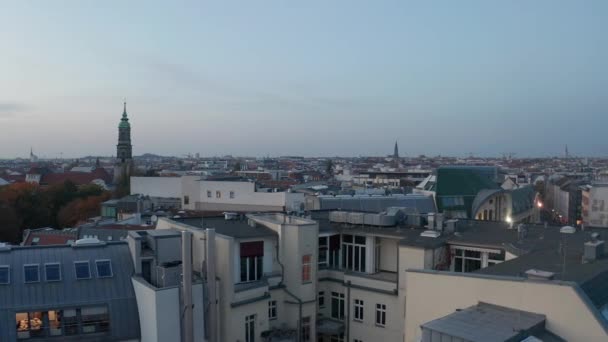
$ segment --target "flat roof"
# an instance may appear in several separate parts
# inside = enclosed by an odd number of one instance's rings
[[[545,315],[518,310],[500,306],[480,302],[479,304],[460,310],[448,315],[432,321],[422,324],[422,328],[468,341],[477,342],[499,342],[512,341],[518,338],[524,338],[531,335],[535,332],[543,333],[545,320]]]
[[[202,229],[213,228],[219,234],[241,239],[248,238],[252,238],[276,236],[276,232],[259,224],[254,227],[250,226],[247,219],[226,220],[223,215],[220,217],[205,217],[173,218],[174,221],[186,224],[195,228]]]

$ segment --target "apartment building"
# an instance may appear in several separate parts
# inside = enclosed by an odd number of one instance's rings
[[[584,225],[588,227],[601,227],[605,228],[608,227],[608,183],[593,182],[593,183],[587,185],[581,186],[582,198],[582,220]]]
[[[87,240],[80,240],[72,245],[26,246],[0,246],[0,340],[5,341],[132,341],[140,341],[140,334],[137,304],[131,281],[133,266],[126,242],[103,242]]]
[[[223,179],[219,178],[213,179],[204,179],[199,176],[184,176],[180,177],[131,177],[131,195],[135,194],[159,198],[178,198],[181,202],[181,208],[185,210],[214,211],[261,212],[284,211],[294,212],[304,210],[304,194],[300,193],[286,192],[262,191],[256,188],[256,183],[234,177]]]

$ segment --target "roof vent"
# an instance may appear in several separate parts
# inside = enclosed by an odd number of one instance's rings
[[[537,280],[552,280],[554,276],[553,272],[544,271],[535,269],[530,269],[525,272],[526,276],[528,279]]]
[[[441,232],[440,232],[436,230],[426,230],[420,234],[421,237],[438,238],[440,235],[441,237]]]
[[[585,243],[584,246],[584,261],[594,261],[601,258],[603,254],[604,250],[604,241],[597,240],[597,236],[593,236],[593,240]]]
[[[560,233],[568,234],[572,234],[576,233],[576,228],[575,228],[571,226],[565,226],[560,229]]]
[[[82,246],[87,245],[100,244],[101,242],[99,239],[95,238],[85,238],[77,240],[74,243],[75,246]]]
[[[238,220],[238,213],[234,212],[223,212],[225,220]]]

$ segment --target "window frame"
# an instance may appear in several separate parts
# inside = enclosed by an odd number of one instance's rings
[[[212,198],[212,191],[211,190],[207,190],[207,198]]]
[[[306,254],[302,256],[302,273],[301,275],[302,279],[302,283],[310,283],[312,280],[312,258],[313,260],[312,254]]]
[[[234,191],[230,191],[229,193],[229,197],[230,199],[234,199],[235,197],[235,193]]]
[[[221,199],[221,191],[217,190],[216,191],[216,199]]]
[[[331,304],[330,317],[343,321],[345,318],[345,297],[344,293],[336,292],[332,291],[331,294]],[[334,312],[334,302],[336,305],[336,311],[338,312]],[[338,314],[336,315],[333,314]]]
[[[0,282],[0,285],[10,285],[11,283],[11,269],[10,265],[0,265],[0,270],[6,269],[7,274],[7,278],[6,276],[7,281],[5,282]]]
[[[355,235],[347,234],[349,235],[344,235],[341,243],[342,264],[342,268],[354,272],[364,273],[368,270],[366,266],[367,260],[367,237],[363,235]],[[365,243],[357,242],[358,238],[362,238],[365,239]],[[347,240],[343,238],[349,236]]]
[[[318,308],[321,309],[325,308],[325,291],[318,291],[318,300],[317,298],[318,304]]]
[[[40,283],[41,279],[40,274],[40,264],[24,264],[23,267],[23,282],[26,284],[36,283]],[[29,267],[36,267],[37,275],[37,279],[34,281],[28,281],[26,278],[26,268],[28,268]]]
[[[360,299],[354,299],[353,306],[354,306],[353,315],[353,319],[354,321],[363,322],[364,320],[364,301]]]
[[[240,257],[240,262],[239,277],[240,283],[246,283],[259,281],[263,278],[264,274],[263,260],[263,256],[248,256],[246,257]],[[245,261],[245,269],[246,273],[245,280],[243,280],[243,264]],[[253,268],[253,274],[250,273],[252,266],[249,264],[252,262],[254,263]]]
[[[58,282],[62,281],[63,278],[62,275],[61,263],[57,262],[50,262],[44,264],[44,274],[45,282]],[[57,266],[58,270],[58,279],[50,279],[48,278],[48,274],[47,267],[49,267],[50,266]]]
[[[73,262],[74,266],[75,278],[77,280],[87,280],[92,279],[92,274],[89,260],[78,260]],[[88,270],[88,278],[78,277],[77,265],[84,264],[86,263]]]
[[[254,314],[252,315],[247,315],[245,318],[245,342],[255,342],[255,335],[256,315]]]
[[[113,270],[112,263],[110,259],[96,259],[95,262],[95,267],[97,278],[112,278],[113,276]],[[101,263],[107,263],[108,265],[110,274],[108,275],[103,276],[99,274],[99,264]]]
[[[383,327],[387,326],[386,325],[386,321],[387,305],[385,304],[377,303],[376,306],[376,313],[375,322],[376,326]]]
[[[277,301],[275,300],[270,300],[268,303],[268,319],[271,320],[276,320],[278,316],[277,314],[278,312]]]

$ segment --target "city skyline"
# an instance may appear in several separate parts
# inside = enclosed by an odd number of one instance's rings
[[[603,66],[608,56],[606,40],[608,5],[602,1],[575,3],[549,1],[490,4],[473,0],[470,6],[449,3],[420,5],[397,3],[344,2],[299,4],[270,3],[264,8],[249,4],[193,4],[181,7],[159,4],[144,7],[142,2],[110,2],[89,7],[78,2],[65,1],[68,6],[14,2],[0,12],[0,40],[4,51],[0,57],[0,124],[4,128],[0,141],[0,158],[26,157],[31,147],[43,158],[113,155],[122,102],[126,98],[133,127],[134,154],[180,155],[197,152],[204,156],[221,155],[277,156],[282,155],[327,156],[390,155],[394,141],[399,140],[400,155],[497,156],[514,151],[518,157],[563,155],[566,143],[572,156],[607,156],[608,144],[602,132],[608,121],[608,101],[602,93],[608,84],[608,73]]]

